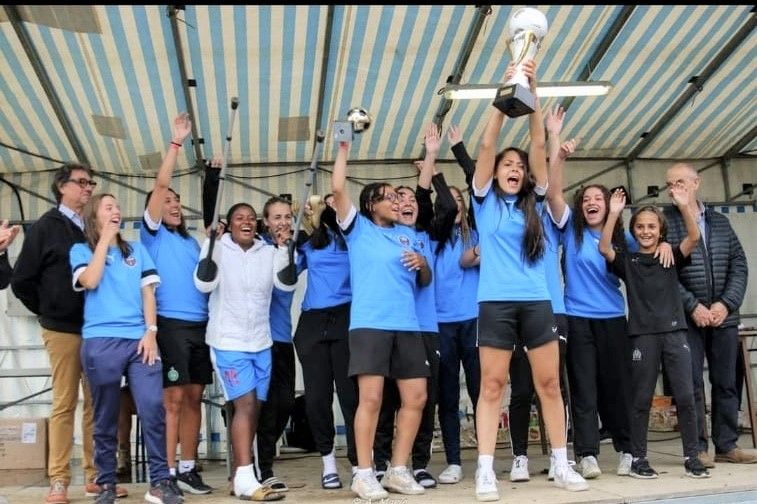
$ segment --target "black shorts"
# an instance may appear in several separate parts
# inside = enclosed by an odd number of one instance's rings
[[[517,345],[521,345],[527,348],[535,348],[547,343],[558,339],[558,332],[550,301],[523,301],[479,302],[478,333],[478,347],[492,347],[505,350],[512,350]]]
[[[426,350],[422,336],[420,332],[367,329],[350,329],[349,336],[349,343],[350,355],[348,376],[367,375],[380,375],[388,378],[401,379],[421,378],[430,376],[430,364],[426,357]]]
[[[161,357],[163,370],[163,387],[191,384],[200,384],[204,385],[212,383],[213,370],[208,347],[205,342],[205,337],[207,322],[193,322],[158,316],[157,321],[158,330],[157,339]]]

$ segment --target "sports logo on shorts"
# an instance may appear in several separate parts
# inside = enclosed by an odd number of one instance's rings
[[[642,355],[641,351],[637,348],[636,347],[633,351],[632,356],[632,361],[641,361],[642,359]]]
[[[170,370],[168,371],[167,376],[168,380],[172,382],[176,382],[179,378],[179,372],[174,368],[176,367],[171,366]]]
[[[134,256],[130,256],[124,259],[125,264],[130,267],[134,267],[136,264],[137,263],[136,258],[132,257]]]
[[[237,387],[240,383],[235,369],[228,369],[223,371],[223,378],[226,383],[233,387]]]

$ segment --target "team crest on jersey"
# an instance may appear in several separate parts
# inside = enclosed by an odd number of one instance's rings
[[[415,245],[419,251],[423,251],[425,247],[425,243],[423,241],[419,240],[418,239],[415,243]]]
[[[402,246],[405,247],[409,247],[411,242],[410,238],[408,236],[404,235],[399,235],[398,239]]]
[[[136,260],[133,256],[130,256],[124,259],[124,261],[128,267],[133,267],[135,266],[137,261]]]

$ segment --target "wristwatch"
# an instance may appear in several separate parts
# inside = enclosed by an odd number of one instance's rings
[[[156,333],[158,332],[158,327],[155,325],[151,325],[147,326],[147,331],[153,332]]]

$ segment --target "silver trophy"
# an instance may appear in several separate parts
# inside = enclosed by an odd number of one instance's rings
[[[543,13],[536,9],[527,7],[516,10],[510,18],[508,28],[508,44],[512,59],[516,64],[515,74],[504,85],[498,89],[493,105],[510,117],[516,117],[532,113],[535,105],[535,97],[531,91],[528,78],[523,71],[522,67],[525,60],[534,58],[541,46],[541,42],[548,32],[548,22]]]
[[[355,134],[360,134],[369,128],[372,121],[370,114],[363,108],[356,107],[349,110],[344,121],[335,121],[333,132],[335,142],[352,142]]]

